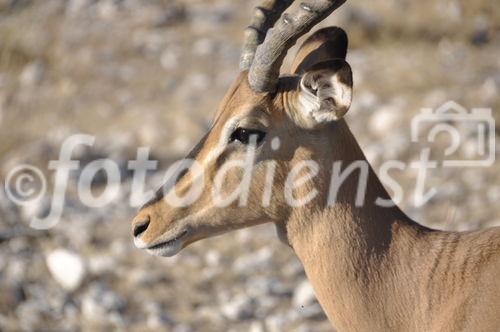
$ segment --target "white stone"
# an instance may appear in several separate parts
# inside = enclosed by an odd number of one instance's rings
[[[105,20],[110,20],[114,18],[118,10],[117,6],[114,1],[108,0],[106,1],[102,1],[98,2],[97,6],[97,10],[99,17]]]
[[[98,274],[102,274],[107,272],[111,272],[115,270],[116,268],[115,256],[107,255],[106,255],[101,254],[90,257],[88,260],[88,265],[90,273],[98,275]]]
[[[160,58],[160,62],[162,67],[166,70],[172,70],[176,69],[179,65],[179,57],[180,57],[179,53],[176,49],[168,48],[163,51]]]
[[[20,82],[24,87],[31,86],[35,85],[40,83],[43,78],[44,70],[44,66],[42,62],[37,60],[25,66],[22,71],[19,77]]]
[[[266,330],[270,332],[279,332],[284,330],[284,326],[286,322],[285,318],[281,315],[274,315],[269,317],[265,320]]]
[[[249,328],[249,332],[265,332],[265,328],[263,323],[258,321],[253,321]]]
[[[237,296],[230,301],[225,304],[221,307],[221,311],[226,318],[232,320],[239,320],[251,318],[253,315],[253,309],[252,300],[246,296],[241,295]]]
[[[172,330],[172,332],[192,332],[194,331],[193,328],[188,325],[184,324],[177,324]]]
[[[71,15],[75,15],[77,14],[90,4],[90,1],[88,0],[71,0],[67,2],[66,9],[67,13]]]
[[[221,260],[221,256],[219,252],[215,250],[210,250],[206,253],[205,258],[206,264],[211,267],[215,267],[219,266]]]
[[[46,263],[49,270],[55,280],[64,288],[68,290],[75,290],[80,286],[85,276],[86,270],[83,259],[77,254],[65,249],[56,249],[48,254],[46,258]]]
[[[383,156],[384,152],[384,148],[382,144],[378,142],[370,142],[367,146],[363,147],[363,151],[365,155],[369,162],[373,165],[378,165],[382,156]]]
[[[487,227],[496,227],[500,226],[500,219],[496,219],[492,221],[488,223],[487,222]]]
[[[234,262],[233,269],[237,272],[243,274],[247,274],[260,268],[264,268],[271,263],[273,253],[268,247],[264,247],[258,250],[258,251],[241,256]]]
[[[152,330],[165,328],[170,322],[167,316],[164,314],[160,304],[155,302],[149,302],[144,306],[147,313],[147,317],[146,322],[147,326]]]
[[[490,100],[494,100],[498,95],[500,91],[494,79],[489,77],[481,87],[480,90],[482,100],[483,99]]]
[[[216,46],[213,40],[209,38],[203,38],[194,42],[192,49],[194,53],[200,56],[207,56],[213,54],[215,50]]]
[[[306,306],[315,302],[316,298],[312,287],[307,279],[304,279],[299,285],[295,291],[293,297],[293,302],[294,306],[301,307]]]
[[[5,95],[4,95],[0,93],[0,126],[2,125],[2,121],[4,116],[5,111],[4,110],[6,98]],[[0,86],[1,88],[1,83]]]
[[[386,135],[390,130],[394,130],[397,127],[401,120],[401,111],[398,107],[390,106],[385,106],[376,111],[370,118],[368,125],[371,131],[375,134],[382,136]]]
[[[82,313],[84,317],[92,321],[102,321],[104,320],[120,322],[123,318],[121,313],[124,309],[126,305],[125,300],[118,294],[108,289],[102,283],[94,283],[88,287],[88,291],[82,295]]]
[[[490,202],[490,203],[494,204],[500,201],[500,186],[493,186],[487,190],[487,195]]]
[[[50,200],[46,197],[42,197],[39,199],[35,199],[25,202],[21,207],[20,212],[21,210],[21,215],[26,222],[31,222],[36,217],[42,218],[48,214],[50,209]],[[38,188],[34,189],[38,191]]]

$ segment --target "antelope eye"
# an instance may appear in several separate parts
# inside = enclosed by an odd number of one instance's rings
[[[242,143],[243,144],[247,145],[251,142],[254,138],[257,145],[261,143],[265,137],[266,133],[260,130],[254,129],[242,128],[240,127],[235,130],[231,135],[229,141],[230,143],[234,141],[238,141]]]

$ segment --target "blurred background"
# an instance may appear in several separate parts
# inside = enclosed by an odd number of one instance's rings
[[[3,183],[10,169],[25,162],[40,167],[50,179],[49,160],[57,159],[61,143],[70,135],[80,133],[96,135],[95,145],[72,155],[84,164],[101,157],[115,160],[123,171],[119,199],[101,209],[89,209],[81,203],[76,192],[79,171],[72,171],[62,220],[53,228],[42,232],[28,227],[32,216],[48,211],[50,195],[40,203],[19,207],[9,200],[2,185],[0,192],[0,330],[75,331],[83,330],[98,331],[120,330],[135,331],[332,331],[292,251],[279,242],[271,225],[243,230],[194,244],[172,259],[152,257],[134,248],[129,225],[136,209],[129,206],[131,173],[127,171],[127,161],[135,158],[138,146],[151,146],[151,159],[159,160],[160,172],[148,174],[148,188],[159,187],[165,168],[188,151],[207,130],[218,103],[237,72],[243,29],[249,22],[254,0],[0,0],[0,179]],[[377,173],[383,161],[395,159],[408,163],[418,159],[420,148],[411,142],[410,123],[423,106],[434,108],[451,99],[467,108],[491,107],[498,124],[500,117],[500,8],[496,0],[351,0],[319,26],[340,25],[350,36],[349,61],[354,71],[355,95],[347,120]],[[410,168],[390,172],[406,191],[400,206],[413,218],[435,228],[461,230],[500,225],[500,169],[498,161],[490,167],[440,168],[429,171],[427,185],[438,188],[437,194],[423,207],[414,206],[412,193],[417,173]],[[106,184],[106,178],[95,178],[95,188]],[[467,158],[467,143],[462,153]]]

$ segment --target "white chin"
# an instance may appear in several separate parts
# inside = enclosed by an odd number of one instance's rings
[[[182,245],[181,241],[177,240],[175,240],[170,243],[166,243],[151,249],[147,249],[147,252],[152,255],[160,256],[165,257],[170,257],[175,255],[182,249]]]

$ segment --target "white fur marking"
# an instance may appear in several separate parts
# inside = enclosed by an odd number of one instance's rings
[[[322,110],[321,107],[322,101],[332,97],[339,109],[349,107],[351,100],[352,92],[350,87],[339,80],[338,75],[332,75],[330,78],[330,83],[328,88],[324,88],[318,89],[318,86],[321,86],[320,82],[314,82],[315,86],[309,88],[305,86],[302,79],[300,84],[301,90],[299,97],[300,110],[306,118],[312,119],[318,123],[336,120],[339,118],[334,109],[330,109]],[[310,89],[317,90],[318,95],[315,95]]]

